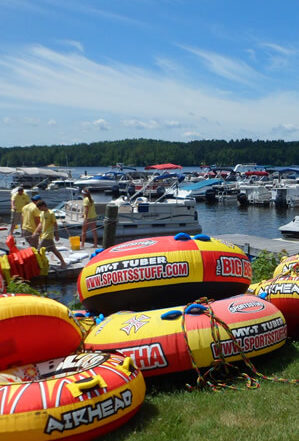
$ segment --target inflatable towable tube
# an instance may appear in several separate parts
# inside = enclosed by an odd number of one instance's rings
[[[120,354],[94,353],[81,353],[63,358],[53,359],[43,363],[33,364],[11,369],[0,373],[0,439],[7,441],[18,441],[22,440],[39,441],[49,440],[88,441],[117,428],[131,418],[137,411],[143,402],[145,394],[145,384],[142,374],[134,365],[131,359]]]
[[[294,272],[290,271],[285,275],[279,276],[272,279],[262,281],[262,282],[250,285],[248,292],[255,295],[262,295],[262,293],[268,294],[264,298],[280,309],[284,316],[288,327],[288,336],[291,337],[298,338],[299,334],[299,276]]]
[[[185,304],[202,296],[218,299],[246,292],[251,280],[252,271],[250,261],[244,252],[236,246],[204,235],[197,235],[192,238],[184,233],[180,233],[176,237],[168,236],[140,239],[123,243],[106,249],[90,260],[79,276],[77,286],[81,301],[88,310],[106,315],[121,310],[144,310]]]
[[[68,355],[77,350],[83,339],[84,331],[77,320],[66,306],[52,299],[28,294],[2,294],[0,297],[0,370],[14,366],[43,361],[51,358],[55,358]]]
[[[295,255],[289,256],[284,256],[282,257],[280,262],[275,269],[273,275],[273,277],[277,277],[277,276],[285,274],[287,272],[299,267],[299,254]]]
[[[192,364],[185,338],[186,337],[194,359],[198,367],[208,367],[219,358],[219,349],[212,339],[210,316],[202,314],[201,305],[197,305],[195,310],[191,304],[189,313],[185,313],[185,324],[186,336],[182,328],[182,312],[185,307],[179,307],[139,312],[120,312],[106,317],[103,322],[93,328],[84,341],[85,348],[89,350],[119,350],[124,354],[133,358],[136,364],[143,372],[144,376],[151,376],[192,369]],[[251,295],[241,295],[217,301],[210,304],[214,314],[227,324],[247,357],[252,357],[268,353],[282,346],[285,342],[287,335],[287,329],[283,315],[273,304]],[[222,352],[228,362],[242,360],[239,350],[225,329],[219,324]]]

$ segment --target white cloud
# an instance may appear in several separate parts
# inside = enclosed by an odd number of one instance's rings
[[[248,85],[254,85],[254,81],[260,76],[260,74],[243,61],[231,58],[214,52],[202,50],[198,48],[194,48],[186,46],[180,45],[181,48],[195,55],[201,59],[209,70],[218,75],[227,79]]]
[[[293,49],[287,48],[277,44],[272,43],[268,43],[264,42],[265,43],[261,43],[261,46],[271,49],[273,51],[283,55],[288,56],[292,55],[297,52]]]
[[[163,71],[166,73],[175,73],[181,70],[181,68],[176,62],[172,60],[167,58],[157,57],[155,62],[158,67]]]
[[[284,123],[282,124],[272,128],[272,134],[277,137],[282,138],[289,137],[289,136],[298,138],[299,132],[299,125],[297,125],[290,123]]]
[[[298,52],[298,51],[292,48],[286,47],[273,43],[264,42],[259,44],[262,48],[266,49],[268,60],[268,64],[269,62],[268,68],[274,70],[280,70],[284,68],[287,68],[291,60]]]
[[[50,109],[53,119],[63,112],[66,116],[71,112],[81,120],[87,112],[107,115],[114,123],[114,137],[120,137],[119,133],[129,134],[116,127],[116,121],[121,121],[120,126],[130,129],[130,136],[134,136],[137,129],[150,130],[162,130],[166,128],[197,127],[198,122],[210,121],[208,127],[204,127],[206,137],[228,139],[251,133],[265,137],[271,136],[272,128],[282,125],[285,121],[285,115],[292,115],[293,121],[299,121],[298,90],[293,90],[274,92],[270,94],[249,99],[240,98],[235,94],[212,89],[199,82],[181,80],[175,77],[128,65],[113,63],[101,64],[89,59],[81,53],[61,53],[42,46],[31,46],[14,55],[0,57],[0,106],[6,114],[9,106],[13,106],[21,112],[26,107],[30,107],[31,113],[36,109],[37,116],[40,109]],[[241,77],[243,72],[245,80],[251,81],[256,73],[245,67],[231,60],[220,56],[210,56],[205,52],[207,62],[223,75]],[[104,130],[110,127],[106,119],[99,118],[78,125],[76,136],[80,136],[79,130],[95,128]],[[35,125],[40,120],[35,119]]]
[[[133,119],[129,120],[123,120],[122,123],[125,127],[128,127],[140,129],[156,129],[159,127],[159,123],[158,122],[154,120],[148,121],[147,122],[139,120]]]
[[[51,127],[56,125],[57,123],[55,119],[51,119],[47,121],[47,125]]]
[[[100,119],[93,121],[93,123],[92,123],[95,127],[100,129],[101,130],[109,130],[109,124],[103,119]]]
[[[24,117],[24,123],[27,125],[34,126],[38,126],[40,122],[41,121],[37,118],[29,117]]]
[[[13,122],[12,118],[8,117],[3,117],[2,120],[3,124],[9,126],[7,125],[11,125]]]
[[[100,130],[109,130],[110,128],[110,126],[108,122],[104,119],[101,118],[93,121],[83,121],[81,124],[83,128],[88,129],[92,129],[96,128]]]
[[[256,54],[255,50],[251,49],[246,49],[247,54],[248,52],[249,57],[252,61],[256,61]]]
[[[182,126],[180,122],[178,121],[174,121],[174,120],[172,121],[165,121],[164,125],[166,126],[164,127],[171,128],[180,128]]]
[[[84,48],[82,43],[78,41],[72,40],[62,40],[61,42],[69,46],[71,46],[78,50],[80,52],[84,52]]]
[[[202,138],[202,136],[199,132],[193,131],[187,131],[183,133],[183,136],[187,138],[198,139]]]

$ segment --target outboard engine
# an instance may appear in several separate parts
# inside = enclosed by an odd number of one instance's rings
[[[136,190],[135,185],[133,184],[131,184],[128,186],[127,193],[129,196],[133,196],[135,194]]]
[[[276,191],[275,205],[279,207],[283,207],[287,205],[286,196],[286,190],[281,188],[282,189],[278,188]]]
[[[164,195],[165,191],[165,187],[161,186],[159,186],[156,191],[157,193],[157,197],[159,198]]]
[[[205,193],[205,198],[207,202],[215,202],[216,200],[216,190],[212,188],[208,189],[207,189]]]
[[[114,198],[118,198],[120,194],[120,189],[118,184],[114,184],[112,187],[112,197]]]
[[[239,203],[241,206],[245,206],[249,205],[249,203],[248,198],[246,194],[247,193],[241,192],[237,195],[237,199]]]

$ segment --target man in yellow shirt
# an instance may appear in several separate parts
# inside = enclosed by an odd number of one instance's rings
[[[23,235],[31,247],[38,248],[38,236],[32,236],[40,222],[40,212],[36,205],[39,200],[41,199],[40,195],[36,195],[31,198],[31,202],[23,207],[22,212],[22,227]]]
[[[57,223],[55,215],[52,211],[48,209],[46,202],[40,199],[37,203],[37,207],[40,211],[40,222],[35,231],[33,236],[38,237],[41,233],[41,241],[38,248],[45,247],[47,251],[51,251],[57,256],[61,263],[61,267],[64,268],[67,266],[61,254],[57,249],[54,242],[54,235],[57,242],[59,240],[59,236]]]
[[[24,189],[21,185],[14,194],[13,192],[13,194],[11,198],[11,221],[10,234],[12,235],[16,225],[18,224],[22,225],[22,208],[30,202],[30,200],[29,196],[25,193],[24,194]]]

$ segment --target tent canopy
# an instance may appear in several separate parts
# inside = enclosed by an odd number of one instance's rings
[[[248,176],[268,176],[269,174],[268,172],[264,171],[260,171],[256,170],[258,171],[249,171],[245,172],[245,175]]]
[[[173,164],[171,163],[168,163],[164,164],[160,164],[148,166],[145,167],[145,170],[155,169],[160,170],[180,169],[182,169],[182,166]]]

